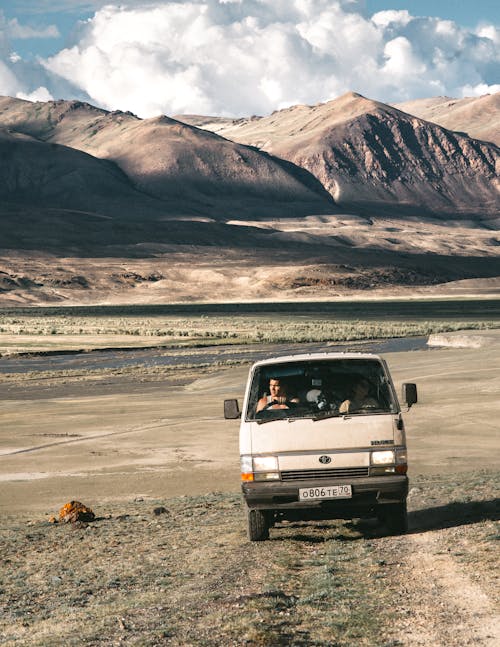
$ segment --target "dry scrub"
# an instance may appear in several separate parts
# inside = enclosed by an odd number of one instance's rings
[[[32,314],[0,313],[0,354],[106,348],[158,346],[176,348],[230,344],[336,342],[416,336],[461,330],[481,330],[499,327],[498,320],[483,317],[475,318],[463,316],[450,318],[409,320],[403,318],[367,319],[358,313],[358,318],[342,319],[326,315],[318,317],[279,314],[254,316],[250,315],[202,315],[187,317],[158,315],[154,317],[126,316],[83,316],[62,314],[50,316],[39,314],[34,310]]]
[[[498,572],[498,538],[495,474],[487,471],[460,475],[460,481],[452,476],[412,478],[410,498],[410,534],[403,537],[387,537],[374,521],[287,523],[272,529],[270,542],[247,543],[239,494],[218,493],[192,498],[184,497],[168,500],[135,500],[119,508],[95,509],[98,519],[92,524],[53,525],[44,519],[6,518],[1,529],[1,575],[0,642],[11,645],[247,645],[346,646],[358,645],[391,647],[413,645],[494,645],[500,634],[494,619]]]

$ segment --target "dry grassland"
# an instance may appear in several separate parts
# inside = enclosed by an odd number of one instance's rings
[[[421,320],[409,321],[402,316],[384,318],[379,316],[369,319],[358,316],[343,318],[331,315],[320,316],[283,314],[245,315],[158,316],[85,316],[56,314],[52,316],[32,314],[15,314],[0,311],[0,356],[9,354],[85,350],[108,348],[174,347],[179,348],[225,344],[340,342],[371,339],[417,336],[461,330],[483,330],[499,327],[498,318],[460,316],[452,318],[428,318],[424,308]]]
[[[178,645],[325,646],[488,645],[492,647],[499,635],[494,619],[498,580],[498,528],[495,524],[495,474],[485,471],[455,477],[451,475],[414,478],[410,499],[410,533],[404,537],[389,537],[372,521],[297,523],[283,523],[272,531],[271,542],[249,544],[245,536],[242,507],[238,494],[218,494],[143,501],[139,499],[120,505],[99,507],[97,520],[92,524],[56,525],[23,516],[5,520],[1,531],[2,597],[0,640],[7,645]]]

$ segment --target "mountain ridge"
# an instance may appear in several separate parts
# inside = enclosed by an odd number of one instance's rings
[[[493,94],[488,94],[478,97],[468,97],[461,99],[457,99],[449,97],[436,97],[393,104],[397,108],[421,118],[438,124],[450,130],[462,132],[473,138],[485,141],[489,141],[500,147],[500,92]]]
[[[128,112],[109,112],[79,101],[38,102],[0,97],[0,303],[147,303],[190,300],[328,298],[369,293],[385,295],[454,293],[443,284],[452,281],[468,290],[497,290],[499,273],[500,225],[497,188],[499,147],[442,127],[356,93],[348,93],[339,99],[315,106],[295,106],[265,117],[234,120],[192,117],[193,125],[165,115],[143,120]]]
[[[333,201],[317,181],[304,170],[276,159],[268,154],[225,139],[213,133],[190,126],[165,116],[142,120],[129,113],[104,111],[78,101],[64,101],[33,104],[3,97],[0,101],[0,125],[34,137],[47,144],[58,144],[82,151],[99,159],[105,159],[117,164],[138,189],[150,197],[173,203],[165,206],[165,212],[185,214],[230,215],[233,219],[240,212],[246,215],[268,208],[273,214],[289,212],[301,215],[312,212],[325,213],[334,209]]]
[[[220,123],[217,132],[236,141],[258,147],[308,170],[323,184],[342,209],[381,210],[385,213],[401,212],[451,215],[494,217],[498,214],[498,182],[497,167],[500,151],[495,144],[477,140],[408,114],[398,109],[351,92],[331,101],[313,106],[293,106],[258,119]]]
[[[231,213],[234,219],[238,212],[259,211],[251,206],[254,200],[272,210],[273,205],[287,203],[290,214],[323,213],[339,208],[363,213],[440,215],[446,218],[455,217],[487,219],[498,214],[499,189],[497,167],[500,151],[494,144],[474,139],[407,113],[395,107],[349,92],[334,100],[312,106],[298,105],[277,111],[265,117],[215,122],[216,132],[210,130],[214,125],[209,118],[191,118],[184,122],[164,115],[143,120],[128,112],[108,112],[79,101],[32,103],[0,97],[0,125],[48,142],[65,145],[116,163],[140,191],[160,200],[176,200],[181,212]],[[228,203],[240,197],[237,208]]]

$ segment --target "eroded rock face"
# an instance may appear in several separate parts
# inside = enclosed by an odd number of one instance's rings
[[[415,213],[428,211],[436,214],[475,215],[481,217],[496,216],[500,198],[498,176],[495,168],[500,158],[498,149],[495,145],[472,139],[402,113],[397,114],[390,110],[378,109],[336,127],[324,135],[301,145],[280,144],[272,151],[309,170],[316,176],[340,205],[380,207],[394,211],[414,208]]]

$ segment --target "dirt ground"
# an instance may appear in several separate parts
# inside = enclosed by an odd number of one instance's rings
[[[6,603],[0,606],[0,644],[33,645],[237,645],[368,646],[393,647],[496,647],[500,642],[498,606],[498,489],[500,397],[500,331],[486,331],[479,346],[385,354],[398,389],[403,381],[417,381],[420,401],[406,416],[410,461],[410,533],[401,537],[389,537],[372,521],[282,524],[271,530],[271,542],[248,544],[239,496],[238,423],[222,419],[222,399],[242,396],[248,367],[231,367],[202,375],[154,382],[78,382],[45,386],[38,382],[14,386],[1,402],[0,451],[0,510],[5,522],[0,535],[0,584]],[[77,499],[92,507],[99,517],[96,523],[71,529],[46,522],[69,499]],[[157,505],[164,505],[165,514],[152,514]]]
[[[71,385],[55,382],[45,389],[40,381],[33,387],[29,379],[1,402],[0,449],[0,511],[4,513],[18,510],[50,512],[69,499],[83,500],[93,507],[112,500],[126,501],[138,496],[154,498],[239,490],[238,422],[224,420],[222,414],[223,398],[238,397],[241,402],[248,370],[247,366],[226,368],[201,377],[187,376],[187,384],[177,384],[171,379],[165,382],[127,381],[125,390],[119,378],[102,385],[84,381]],[[415,381],[419,389],[419,403],[406,416],[410,461],[410,475],[468,471],[475,468],[499,468],[500,370],[500,331],[486,331],[484,344],[478,348],[454,348],[386,354],[398,390],[403,381]]]

